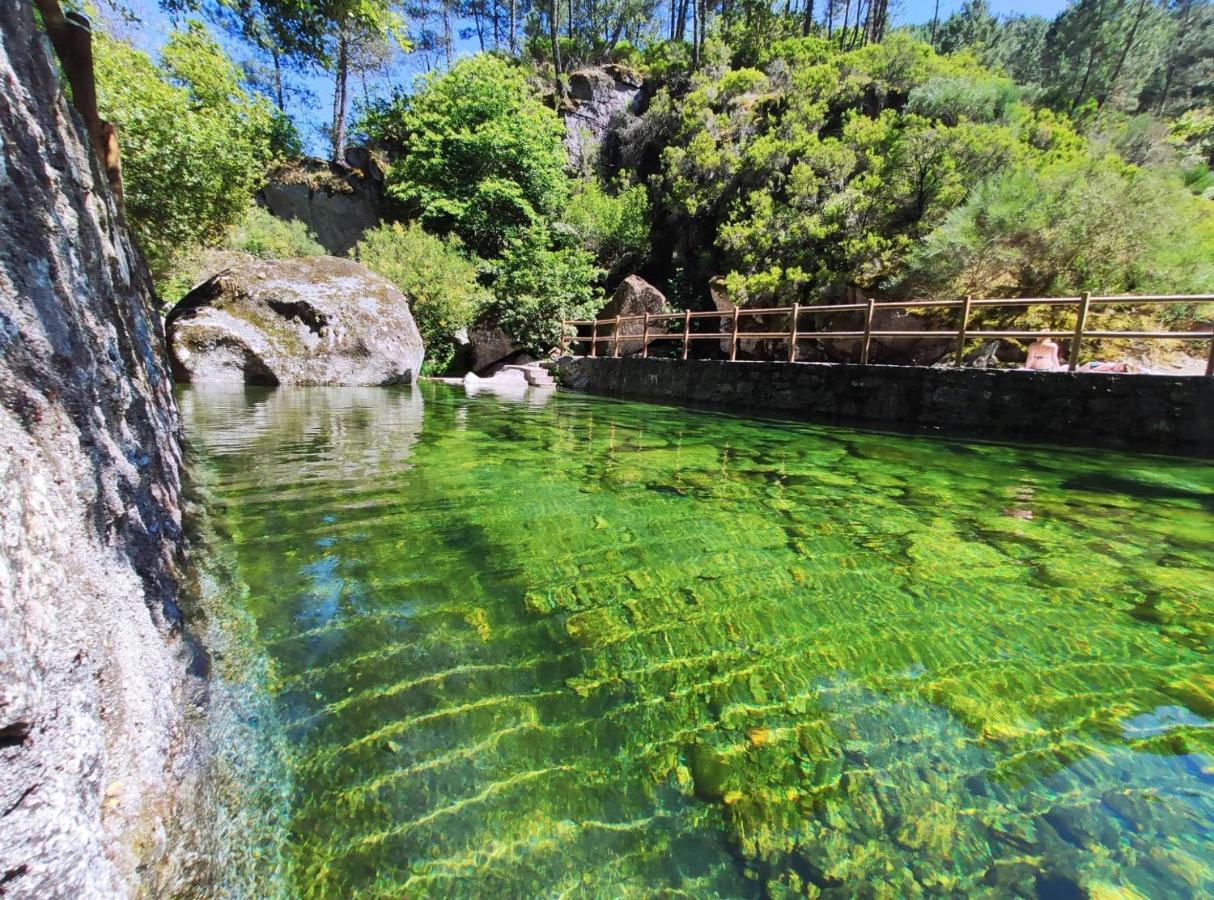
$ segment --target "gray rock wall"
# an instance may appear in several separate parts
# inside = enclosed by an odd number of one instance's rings
[[[979,434],[1063,441],[1091,441],[1149,445],[1214,452],[1214,378],[1162,376],[822,364],[658,359],[566,358],[557,365],[562,386],[599,395],[674,402],[701,403],[838,420],[943,428]]]
[[[351,148],[346,157],[354,169],[344,169],[323,160],[306,158],[285,165],[272,174],[257,199],[272,214],[281,219],[302,221],[328,253],[342,257],[360,240],[366,231],[379,225],[384,215],[385,202],[382,172],[367,152]]]
[[[170,838],[166,813],[176,781],[174,748],[181,741],[188,675],[175,598],[182,558],[178,416],[162,360],[162,337],[146,267],[117,219],[115,206],[80,123],[64,100],[26,1],[0,0],[0,894],[13,897],[111,897],[131,894],[151,880]]]

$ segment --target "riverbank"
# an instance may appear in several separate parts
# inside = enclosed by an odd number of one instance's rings
[[[665,402],[709,404],[750,411],[789,413],[813,419],[930,428],[987,436],[1118,444],[1214,454],[1214,378],[1094,373],[1065,373],[837,364],[750,362],[640,358],[564,358],[555,368],[562,386],[589,394]]]

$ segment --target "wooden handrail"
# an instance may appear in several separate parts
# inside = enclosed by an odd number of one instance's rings
[[[729,340],[729,359],[735,362],[741,340],[782,339],[788,344],[788,361],[795,361],[798,341],[813,340],[861,339],[860,361],[867,364],[873,339],[937,339],[954,341],[954,365],[962,366],[965,343],[970,340],[1002,338],[1067,340],[1070,346],[1068,369],[1076,371],[1083,341],[1117,339],[1170,340],[1207,340],[1210,346],[1205,375],[1214,378],[1214,331],[1165,331],[1088,329],[1088,321],[1093,306],[1102,305],[1214,303],[1214,294],[1176,295],[1120,295],[1096,296],[1086,293],[1073,297],[1033,298],[965,298],[961,300],[916,300],[879,303],[872,299],[862,303],[853,303],[723,310],[702,310],[615,317],[603,320],[562,320],[561,350],[574,343],[589,344],[589,356],[597,356],[598,342],[612,341],[613,356],[619,356],[620,324],[630,321],[643,321],[642,356],[648,356],[651,341],[676,340],[682,343],[681,357],[687,360],[692,340]],[[1076,320],[1073,329],[971,329],[972,310],[979,307],[1023,308],[1033,306],[1076,307]],[[874,313],[883,309],[958,309],[961,316],[955,329],[874,329]],[[857,311],[865,311],[863,329],[800,332],[800,315]],[[739,323],[743,316],[766,316],[791,315],[787,331],[742,331]],[[691,333],[692,319],[715,318],[732,326],[729,331]],[[682,331],[650,332],[651,322],[682,319]],[[586,337],[566,337],[565,329],[589,326],[592,332]],[[611,327],[611,334],[599,335],[600,326]]]

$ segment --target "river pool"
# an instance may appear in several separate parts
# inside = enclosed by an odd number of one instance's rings
[[[228,599],[253,624],[245,638],[268,663],[267,686],[281,739],[289,896],[678,897],[1196,897],[1214,894],[1214,471],[1208,461],[1075,448],[1013,446],[756,419],[536,391],[511,398],[427,383],[413,389],[187,389],[179,395],[198,468],[209,480],[211,528],[239,586]]]

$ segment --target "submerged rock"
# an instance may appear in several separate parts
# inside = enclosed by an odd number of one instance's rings
[[[392,283],[352,261],[329,257],[268,261],[241,254],[223,254],[222,268],[184,297],[167,317],[167,329],[174,375],[180,380],[198,383],[239,382],[258,384],[341,385],[383,385],[414,382],[421,367],[425,350],[405,297]]]

